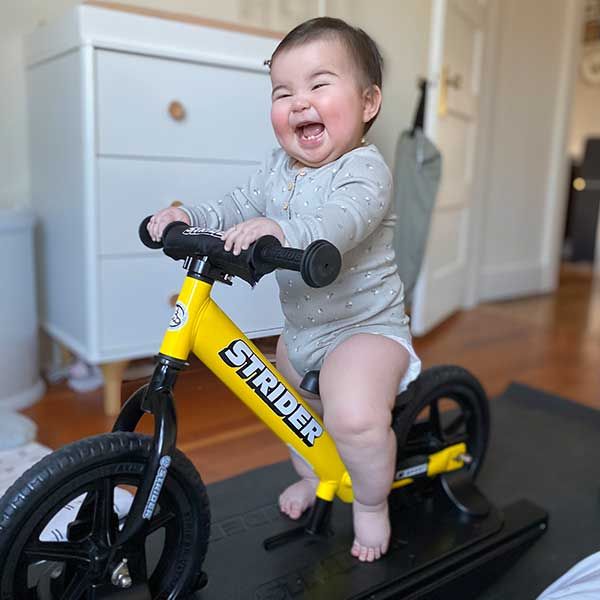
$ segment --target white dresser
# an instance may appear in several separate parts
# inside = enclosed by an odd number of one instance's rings
[[[156,354],[171,314],[173,301],[186,272],[158,251],[147,250],[138,240],[138,225],[143,217],[174,202],[193,203],[221,195],[242,184],[276,142],[269,122],[270,84],[264,60],[272,54],[277,38],[217,27],[84,5],[74,8],[60,20],[37,30],[27,41],[32,188],[33,204],[39,219],[38,252],[41,324],[52,337],[91,363],[103,365],[105,376],[105,408],[110,414],[118,410],[122,372],[128,360]],[[250,338],[278,334],[283,321],[273,274],[253,288],[238,280],[232,289],[215,284],[213,297]]]

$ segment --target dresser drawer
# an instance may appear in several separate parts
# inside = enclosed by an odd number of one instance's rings
[[[185,276],[181,262],[175,262],[163,255],[120,258],[106,258],[100,261],[99,273],[100,281],[99,332],[101,354],[105,356],[148,356],[157,352],[173,311],[172,296],[179,292]],[[214,284],[213,297],[234,322],[250,337],[276,333],[282,327],[283,319],[278,298],[278,289],[273,273],[264,278],[254,289],[241,280],[235,280],[233,288],[220,284]]]
[[[269,116],[270,104],[270,81],[267,73],[193,63],[104,50],[96,50],[98,149],[100,154],[119,155],[181,157],[233,160],[260,160],[264,154],[277,143],[271,129]]]
[[[170,258],[160,255],[101,260],[99,266],[99,338],[102,355],[117,355],[121,353],[131,355],[150,356],[157,352],[173,311],[171,296],[179,291],[186,272]]]
[[[182,162],[127,160],[101,157],[98,161],[98,205],[99,227],[99,253],[105,255],[143,253],[147,251],[138,238],[138,227],[143,218],[177,201],[192,205],[199,203],[204,199],[221,198],[237,185],[244,185],[248,177],[259,168],[259,163],[252,165],[213,164]]]

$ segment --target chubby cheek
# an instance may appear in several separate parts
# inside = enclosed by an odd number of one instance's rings
[[[290,138],[293,133],[289,126],[288,120],[289,112],[284,107],[273,105],[271,109],[271,121],[274,132],[279,142],[281,143],[285,140]]]
[[[349,134],[355,123],[359,118],[357,114],[357,108],[349,102],[343,97],[337,98],[328,98],[324,100],[319,108],[319,113],[324,120],[329,134],[336,137],[340,135]]]

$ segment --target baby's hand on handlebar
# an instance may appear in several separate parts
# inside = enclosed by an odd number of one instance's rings
[[[186,212],[176,207],[169,207],[159,211],[153,215],[148,223],[147,228],[149,234],[153,241],[158,242],[161,240],[164,228],[170,223],[174,221],[182,221],[190,225],[190,220]]]
[[[236,225],[223,232],[222,237],[224,241],[224,248],[227,252],[233,249],[233,254],[237,256],[243,250],[247,250],[250,244],[259,238],[267,235],[271,235],[277,238],[283,245],[285,241],[285,236],[280,226],[274,221],[270,219],[262,217],[257,217]]]

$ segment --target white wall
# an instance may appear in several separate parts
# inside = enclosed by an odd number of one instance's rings
[[[427,76],[431,6],[431,0],[346,0],[344,4],[347,15],[338,15],[352,20],[353,24],[361,27],[375,39],[381,49],[385,64],[382,111],[369,133],[368,139],[377,144],[389,164],[393,163],[396,142],[400,132],[411,125],[418,97],[417,78]]]
[[[390,163],[393,159],[395,140],[401,128],[407,125],[411,118],[416,97],[416,75],[425,73],[429,25],[430,0],[292,0],[152,0],[120,0],[126,4],[165,10],[286,31],[299,22],[317,15],[323,9],[332,16],[338,16],[364,28],[381,44],[388,66],[385,82],[383,112],[370,133],[370,139],[379,145]],[[0,208],[29,204],[29,181],[26,100],[22,38],[39,24],[52,19],[71,6],[78,4],[78,0],[3,0],[0,4],[0,134]]]
[[[28,204],[29,182],[25,80],[23,53],[21,39],[23,34],[34,29],[38,23],[43,22],[74,4],[74,0],[54,0],[50,3],[39,0],[8,0],[0,3],[0,88],[1,92],[0,97],[0,208]]]
[[[580,73],[580,63],[576,66],[578,71],[576,79],[572,112],[570,126],[569,153],[573,158],[578,160],[582,158],[585,148],[585,140],[587,137],[600,136],[600,85],[592,85],[584,81]],[[581,54],[591,50],[591,45],[581,49]],[[600,48],[600,43],[596,46]]]
[[[558,258],[556,240],[563,218],[566,201],[564,193],[570,91],[573,84],[573,59],[579,33],[578,15],[581,8],[580,0],[544,0],[542,11],[538,0],[499,0],[500,16],[499,22],[500,34],[496,71],[496,89],[490,139],[492,145],[482,239],[480,290],[480,299],[516,296],[552,289]]]

